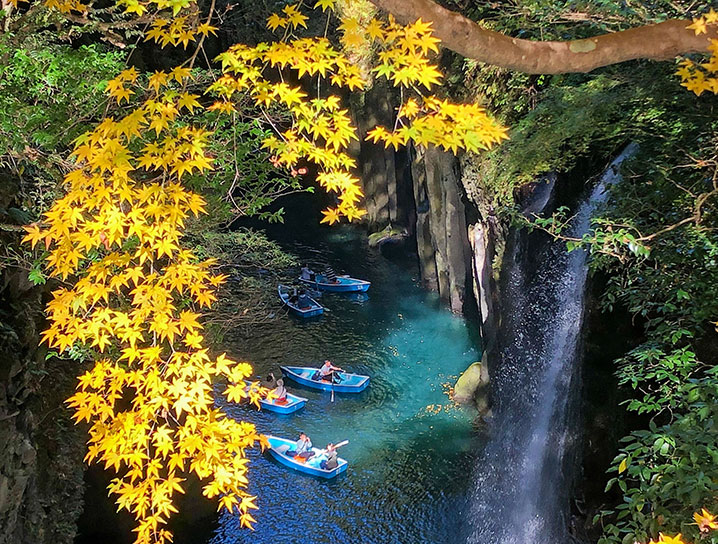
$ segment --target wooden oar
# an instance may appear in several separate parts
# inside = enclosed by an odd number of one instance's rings
[[[344,440],[334,445],[335,450],[336,449],[349,443],[349,442],[348,438],[347,440]],[[323,452],[322,453],[326,454],[327,451],[326,448],[319,451]]]

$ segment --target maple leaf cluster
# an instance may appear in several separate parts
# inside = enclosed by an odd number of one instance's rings
[[[217,29],[207,21],[201,21],[199,17],[199,10],[195,0],[118,0],[98,11],[94,6],[94,2],[84,2],[80,0],[41,0],[37,5],[42,5],[49,9],[68,16],[73,15],[83,16],[94,10],[98,12],[118,15],[124,19],[128,16],[138,18],[142,17],[142,22],[148,22],[149,28],[145,33],[145,41],[154,41],[162,47],[169,45],[176,46],[181,46],[186,49],[190,43],[194,43],[210,34],[214,34]],[[30,4],[34,0],[8,0],[11,5],[17,9],[19,3]]]
[[[686,58],[680,62],[680,67],[676,73],[681,79],[681,85],[699,96],[704,92],[711,92],[718,95],[718,39],[712,38],[708,47],[711,55],[707,62],[698,63]],[[718,29],[718,13],[712,8],[708,13],[693,19],[693,23],[686,28],[693,30],[696,35],[706,34],[710,28]]]
[[[708,537],[710,532],[713,531],[718,530],[718,521],[716,521],[716,516],[712,514],[705,509],[702,509],[701,512],[695,512],[693,516],[695,523],[699,529],[701,538]],[[682,534],[672,535],[668,535],[660,532],[657,540],[651,539],[647,544],[689,544],[689,543]],[[640,544],[636,542],[635,544]]]
[[[213,358],[204,347],[200,311],[216,301],[215,290],[226,278],[211,272],[212,260],[200,261],[191,251],[182,248],[180,239],[187,219],[204,212],[205,200],[181,187],[183,174],[208,172],[212,162],[206,151],[209,132],[176,122],[181,111],[201,107],[195,96],[181,90],[191,71],[181,67],[167,73],[157,72],[148,77],[146,89],[138,87],[140,78],[134,69],[126,70],[108,84],[107,93],[119,103],[128,102],[133,94],[147,98],[119,119],[109,117],[76,141],[74,154],[77,168],[66,176],[66,194],[45,213],[41,223],[28,226],[25,241],[44,250],[48,274],[74,283],[56,290],[46,309],[50,324],[42,339],[61,353],[77,345],[91,349],[98,359],[94,367],[79,378],[78,392],[67,400],[76,420],[90,423],[87,462],[98,462],[118,473],[109,487],[120,509],[127,509],[136,518],[136,543],[172,541],[165,524],[176,510],[172,501],[190,472],[205,480],[204,495],[219,498],[219,507],[239,514],[242,525],[251,527],[254,498],[245,491],[248,484],[246,450],[267,443],[251,424],[231,420],[214,406],[213,382],[227,382],[224,392],[230,401],[247,400],[256,405],[268,391],[247,380],[253,370],[248,363],[234,363],[223,354]]]
[[[487,149],[507,138],[506,130],[487,115],[484,109],[475,104],[456,104],[420,94],[419,87],[429,89],[442,79],[437,67],[429,62],[428,55],[437,51],[438,39],[432,36],[431,25],[420,20],[408,26],[399,25],[391,16],[386,23],[373,18],[366,23],[352,17],[343,19],[339,27],[344,50],[335,48],[326,37],[301,38],[293,36],[295,29],[306,26],[300,3],[284,6],[281,13],[270,16],[266,25],[272,30],[282,29],[283,37],[275,43],[261,43],[253,47],[237,44],[217,57],[222,64],[223,76],[207,89],[219,99],[209,109],[230,114],[244,97],[249,96],[259,108],[281,107],[291,115],[291,127],[275,127],[277,134],[266,139],[263,146],[273,154],[273,163],[291,170],[310,162],[317,167],[317,181],[326,191],[336,194],[338,206],[324,210],[321,222],[332,224],[344,217],[350,221],[360,218],[367,212],[359,206],[362,195],[359,179],[351,172],[356,162],[346,153],[350,141],[358,139],[349,114],[336,95],[309,97],[301,86],[292,87],[286,81],[307,76],[318,79],[315,87],[319,90],[323,81],[330,88],[363,89],[367,84],[359,68],[353,64],[344,51],[368,40],[376,47],[379,64],[373,71],[378,77],[384,77],[393,85],[416,95],[401,106],[394,130],[378,127],[368,133],[368,139],[396,148],[411,141],[418,145],[436,145],[450,151]],[[321,0],[315,5],[332,16],[334,0]]]

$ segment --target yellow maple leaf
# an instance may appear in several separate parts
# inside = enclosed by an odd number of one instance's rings
[[[334,208],[329,208],[321,212],[325,216],[321,219],[320,223],[327,223],[331,225],[338,222],[340,218],[338,209]]]
[[[274,31],[278,28],[283,28],[287,26],[288,20],[282,17],[275,13],[274,13],[267,19],[267,26],[270,30]]]

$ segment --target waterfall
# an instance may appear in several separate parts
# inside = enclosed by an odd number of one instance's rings
[[[515,243],[506,262],[508,280],[503,296],[505,310],[503,322],[500,326],[497,371],[493,384],[496,403],[491,435],[477,466],[469,513],[471,530],[468,544],[536,544],[540,542],[563,544],[571,541],[567,530],[572,443],[576,435],[571,416],[575,411],[581,335],[588,267],[586,250],[567,252],[565,242],[552,241],[542,245],[538,253],[522,251],[522,244]],[[580,237],[589,230],[591,217],[607,197],[606,188],[618,180],[620,163],[634,153],[637,146],[629,145],[612,163],[590,193],[579,206],[567,232],[569,236]],[[533,260],[529,267],[524,259]]]

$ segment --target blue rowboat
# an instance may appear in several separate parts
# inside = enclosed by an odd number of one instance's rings
[[[368,290],[371,284],[369,281],[353,278],[346,276],[340,276],[336,278],[336,282],[330,282],[321,274],[317,274],[314,280],[303,279],[300,276],[299,281],[312,286],[316,289],[329,292],[364,292]]]
[[[282,414],[289,414],[297,411],[304,407],[308,399],[287,393],[286,400],[283,402],[275,398],[270,400],[262,399],[259,402],[263,409]]]
[[[315,375],[319,372],[319,368],[307,367],[283,366],[281,369],[287,377],[300,384],[316,389],[341,393],[358,393],[364,390],[369,384],[369,376],[354,374],[343,372],[338,372],[337,375],[341,378],[341,382],[333,384],[329,380],[315,379]]]
[[[304,461],[298,460],[293,457],[285,454],[296,445],[296,441],[269,435],[266,436],[270,444],[269,451],[272,456],[280,463],[300,472],[327,479],[334,478],[339,474],[346,471],[348,465],[347,461],[341,458],[337,458],[338,466],[330,470],[320,468],[320,462],[326,458],[322,451],[316,448],[311,448],[315,455]]]
[[[280,284],[278,287],[278,293],[281,300],[287,306],[297,315],[304,318],[307,318],[321,315],[324,312],[324,308],[312,298],[306,295],[306,299],[309,304],[307,307],[301,307],[295,302],[290,302],[290,294],[292,293],[292,289],[284,285]]]

